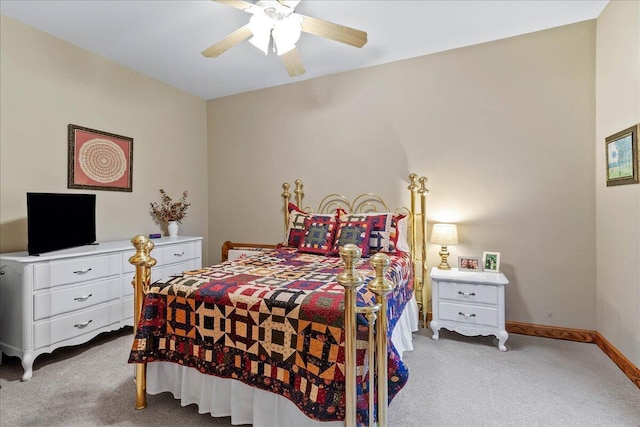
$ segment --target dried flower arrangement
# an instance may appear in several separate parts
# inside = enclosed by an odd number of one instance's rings
[[[190,204],[186,202],[188,192],[185,190],[182,195],[181,199],[177,202],[173,202],[172,198],[168,196],[164,189],[160,189],[161,198],[162,202],[159,204],[154,202],[150,203],[151,209],[151,215],[159,222],[177,221],[180,223],[186,216],[186,211]]]

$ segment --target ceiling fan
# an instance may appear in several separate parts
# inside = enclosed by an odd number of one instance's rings
[[[275,1],[257,0],[212,0],[253,14],[248,24],[235,31],[217,43],[202,52],[205,57],[215,58],[237,44],[249,38],[249,42],[268,55],[270,43],[274,52],[281,57],[290,76],[294,77],[304,74],[305,70],[302,60],[296,47],[297,42],[303,32],[319,36],[360,48],[367,42],[367,33],[359,30],[300,14],[293,11],[301,0],[279,0]]]

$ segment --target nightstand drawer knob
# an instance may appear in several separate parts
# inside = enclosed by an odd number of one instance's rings
[[[180,257],[184,256],[185,252],[184,251],[180,253],[174,253],[174,256],[179,257]]]
[[[77,297],[73,299],[78,302],[85,301],[91,297],[92,297],[92,294],[89,294],[81,297]]]
[[[477,295],[473,292],[469,293],[461,292],[463,291],[458,291],[459,296],[460,295],[467,296],[474,296]]]
[[[458,313],[458,314],[467,318],[476,317],[476,314],[473,313],[469,314],[461,312]]]
[[[93,268],[89,268],[87,269],[74,271],[73,273],[76,274],[80,275],[83,274],[87,273],[93,270],[91,269]]]

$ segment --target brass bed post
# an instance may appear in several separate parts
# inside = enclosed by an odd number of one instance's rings
[[[367,284],[368,289],[376,294],[376,302],[380,307],[378,319],[376,323],[376,357],[378,402],[378,427],[386,427],[387,423],[388,391],[387,374],[388,341],[387,343],[388,325],[387,313],[388,315],[387,302],[388,294],[394,290],[395,286],[392,282],[383,277],[390,264],[390,260],[388,256],[382,253],[377,253],[371,257],[370,262],[376,273],[375,278]],[[374,374],[370,370],[370,375]]]
[[[344,312],[345,346],[345,427],[352,427],[356,426],[356,333],[357,328],[356,321],[356,289],[363,283],[363,279],[356,269],[356,264],[361,256],[361,250],[356,246],[352,244],[346,244],[340,250],[340,255],[345,264],[344,271],[337,276],[338,283],[345,288]]]
[[[137,331],[137,322],[139,321],[142,309],[143,300],[151,281],[151,268],[156,264],[156,260],[149,255],[155,244],[144,236],[139,235],[134,237],[131,241],[136,250],[135,254],[129,258],[129,262],[136,267],[136,271],[134,279],[132,283],[134,287],[134,338]],[[143,409],[147,407],[146,396],[146,363],[136,363],[136,409]]]
[[[420,292],[420,297],[418,303],[423,314],[423,317],[426,317],[426,312],[427,308],[424,299],[423,301],[424,296],[422,291],[424,287],[423,277],[417,273],[419,272],[417,263],[418,257],[418,214],[416,206],[416,198],[419,186],[417,185],[418,175],[414,173],[409,175],[410,185],[407,187],[410,192],[411,233],[411,249],[414,272],[414,278],[416,285],[416,291]]]
[[[423,327],[427,327],[427,315],[429,299],[427,281],[428,281],[427,266],[427,228],[426,205],[426,196],[429,191],[426,187],[428,180],[425,176],[419,178],[420,188],[417,192],[420,196],[421,226],[422,239],[421,240],[421,271],[422,283],[421,296],[423,303],[423,317],[422,319]]]
[[[281,195],[283,199],[284,203],[284,237],[283,244],[287,245],[287,233],[289,217],[289,213],[288,208],[290,197],[291,195],[289,191],[290,185],[287,183],[282,183],[282,187],[284,191]]]
[[[373,395],[377,389],[377,427],[386,427],[387,423],[388,392],[387,373],[388,341],[387,295],[394,290],[394,284],[383,277],[390,264],[390,258],[385,254],[379,253],[372,256],[370,262],[375,271],[375,278],[371,280],[367,286],[376,296],[376,304],[372,306],[357,307],[356,289],[365,281],[356,269],[356,265],[361,256],[360,248],[352,244],[347,244],[340,249],[340,255],[345,264],[344,271],[338,275],[337,280],[339,284],[345,288],[344,315],[345,341],[345,427],[352,427],[356,425],[356,404],[357,400],[356,383],[356,336],[357,326],[356,313],[361,313],[366,315],[369,325],[369,337],[368,341],[369,361],[369,425],[374,425],[373,413],[374,409]],[[373,336],[373,329],[375,325],[375,340]]]
[[[296,178],[295,182],[296,188],[294,191],[294,193],[296,197],[296,201],[298,208],[302,209],[302,200],[304,196],[303,188],[303,184],[301,180]]]

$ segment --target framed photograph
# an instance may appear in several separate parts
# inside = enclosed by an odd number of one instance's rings
[[[640,124],[628,128],[606,138],[606,164],[607,186],[611,186],[629,184],[639,183],[639,166],[640,168],[638,153],[638,133],[640,128]]]
[[[458,259],[458,269],[464,271],[482,271],[482,259],[478,256],[459,256]]]
[[[499,272],[500,264],[500,252],[490,252],[484,251],[483,256],[482,263],[484,271],[495,272]]]
[[[68,188],[75,189],[107,190],[112,191],[132,192],[133,138],[123,136],[69,124],[68,129]]]

